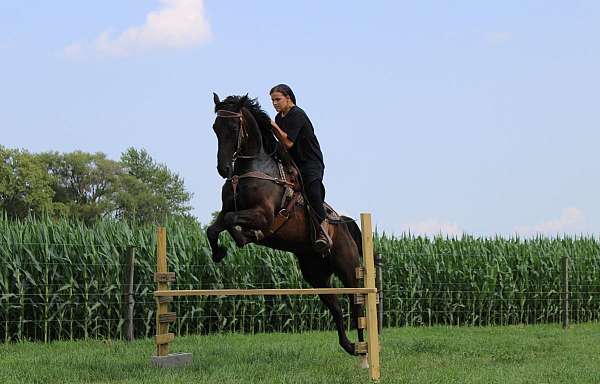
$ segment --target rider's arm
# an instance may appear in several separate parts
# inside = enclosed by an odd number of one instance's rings
[[[271,123],[272,129],[275,135],[280,142],[285,146],[287,150],[291,149],[294,144],[294,143],[288,136],[275,122],[271,120]]]

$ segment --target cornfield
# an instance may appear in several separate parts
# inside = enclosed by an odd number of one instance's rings
[[[525,324],[559,322],[561,314],[561,257],[570,256],[570,321],[596,321],[600,316],[600,244],[595,238],[513,239],[464,237],[457,239],[375,235],[375,251],[384,257],[383,280],[384,326],[448,324],[459,325]],[[153,275],[156,270],[156,228],[104,220],[91,227],[68,220],[32,219],[16,222],[0,217],[0,336],[4,341],[97,338],[124,338],[123,323],[125,258],[129,246],[135,246],[135,337],[147,337],[154,334],[155,308]],[[220,239],[229,250],[229,256],[219,265],[211,261],[207,239],[200,225],[189,221],[173,220],[167,222],[169,270],[176,273],[177,280],[172,289],[260,288],[289,288],[306,287],[292,254],[254,246],[237,249],[225,233]],[[225,332],[292,332],[333,329],[330,316],[316,297],[284,297],[219,297],[177,298],[171,307],[178,317],[173,329],[179,334]]]

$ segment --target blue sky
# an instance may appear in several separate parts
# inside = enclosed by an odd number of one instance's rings
[[[273,117],[267,91],[278,82],[290,84],[313,123],[325,155],[327,199],[338,210],[356,217],[363,211],[371,212],[379,229],[398,234],[402,232],[491,235],[600,233],[599,170],[600,109],[598,105],[600,85],[600,3],[595,1],[412,2],[390,1],[359,2],[343,1],[263,1],[171,0],[78,2],[29,0],[0,2],[0,144],[37,152],[46,150],[103,152],[115,160],[127,147],[146,148],[154,158],[181,175],[194,195],[194,213],[204,223],[220,205],[220,178],[216,171],[216,139],[210,128],[214,119],[212,95],[246,94],[257,98]]]

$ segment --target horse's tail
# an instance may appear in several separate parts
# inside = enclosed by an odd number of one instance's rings
[[[362,257],[362,235],[361,230],[357,223],[351,218],[346,216],[342,216],[340,221],[345,221],[345,225],[346,225],[353,239],[357,246],[359,253],[359,257],[363,258]]]

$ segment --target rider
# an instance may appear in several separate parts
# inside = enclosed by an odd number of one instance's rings
[[[272,128],[276,137],[286,147],[301,173],[304,188],[310,204],[316,215],[320,225],[320,229],[312,247],[321,254],[331,247],[331,239],[328,234],[326,216],[323,204],[325,196],[325,189],[323,184],[324,166],[323,157],[318,140],[315,135],[313,126],[304,110],[297,106],[295,95],[289,86],[284,84],[278,84],[269,91],[273,105],[277,113],[275,121],[271,121]]]

